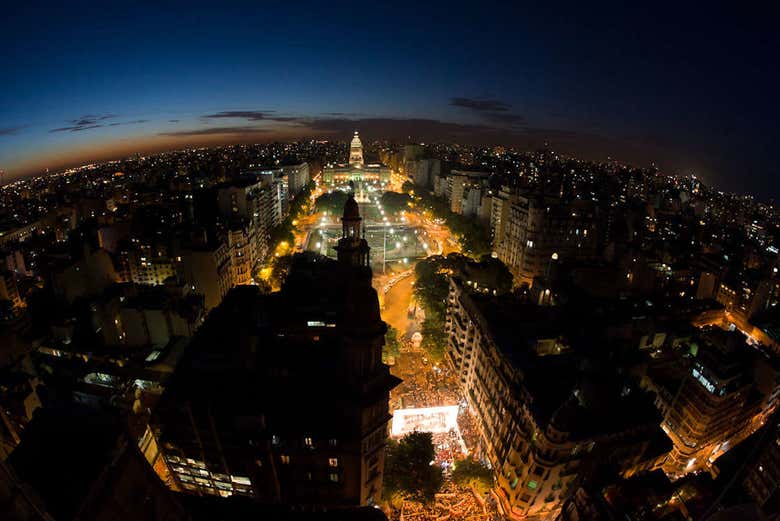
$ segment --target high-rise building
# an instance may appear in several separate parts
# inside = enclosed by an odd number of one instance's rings
[[[207,311],[218,306],[222,299],[233,285],[233,269],[230,252],[227,243],[220,241],[207,242],[205,235],[201,241],[193,241],[181,249],[181,262],[177,263],[180,280],[189,285],[191,290],[202,295],[204,299],[204,306]]]
[[[170,257],[165,247],[146,244],[139,244],[129,251],[127,257],[127,264],[129,268],[130,278],[130,282],[149,285],[162,285],[168,278],[176,276],[176,271],[175,260]]]
[[[550,261],[558,258],[567,260],[593,257],[596,252],[596,234],[594,210],[590,204],[583,201],[567,202],[556,196],[537,194],[512,194],[501,201],[500,213],[494,220],[497,232],[494,244],[494,249],[499,259],[507,265],[515,276],[517,282],[532,283],[534,277],[545,275],[549,269]]]
[[[286,176],[279,177],[273,171],[249,172],[241,180],[219,186],[217,193],[217,202],[220,215],[225,221],[231,233],[242,231],[243,237],[239,238],[237,234],[227,239],[234,267],[245,263],[244,253],[250,255],[249,263],[250,271],[256,262],[268,254],[271,231],[282,222],[288,207]],[[239,276],[233,280],[248,280],[247,277]],[[237,250],[234,245],[239,245]]]
[[[680,380],[650,376],[647,380],[648,387],[655,391],[662,401],[660,409],[665,413],[662,427],[675,445],[663,467],[668,476],[675,478],[699,470],[709,470],[716,459],[761,427],[777,406],[780,393],[780,373],[767,358],[746,343],[740,333],[710,328],[691,341],[692,363]]]
[[[22,519],[93,520],[98,521],[142,519],[160,521],[184,521],[190,519],[188,513],[154,473],[128,432],[124,421],[113,411],[96,411],[81,405],[72,405],[61,408],[40,408],[23,433],[21,442],[2,465],[0,477],[0,495],[3,499],[4,519]]]
[[[310,168],[308,162],[293,161],[288,162],[283,162],[279,165],[265,167],[244,172],[244,175],[261,175],[272,176],[272,179],[280,182],[283,186],[283,190],[286,195],[285,197],[294,198],[303,189],[310,179]]]
[[[377,294],[371,284],[371,271],[367,264],[368,246],[359,236],[360,218],[353,198],[343,214],[344,233],[339,245],[339,260],[297,255],[280,292],[262,296],[254,285],[234,288],[211,313],[198,331],[162,397],[151,424],[178,489],[198,494],[251,496],[263,502],[311,505],[368,505],[380,500],[390,391],[398,382],[380,358],[386,327],[380,318]]]
[[[0,301],[6,300],[10,302],[14,308],[18,308],[22,306],[22,301],[18,289],[14,272],[0,269]]]
[[[252,269],[255,263],[258,259],[254,249],[256,245],[254,241],[251,228],[241,226],[236,223],[232,223],[227,232],[227,244],[230,257],[231,273],[231,286],[244,285],[252,283]]]
[[[755,452],[755,458],[748,463],[743,483],[745,489],[750,496],[764,511],[768,515],[777,516],[780,512],[780,426],[777,422],[776,415],[765,428],[766,432],[756,434],[759,438]]]
[[[561,325],[572,321],[559,315],[560,310],[524,303],[514,296],[491,297],[468,291],[465,283],[454,277],[450,281],[446,325],[449,341],[448,358],[458,377],[461,389],[475,418],[480,441],[476,453],[489,461],[495,475],[497,496],[505,513],[511,518],[554,519],[568,494],[589,475],[594,464],[612,466],[624,475],[659,466],[669,449],[668,442],[659,428],[660,417],[649,394],[641,391],[613,371],[584,360],[568,348]]]
[[[492,172],[453,169],[447,177],[446,183],[445,197],[450,203],[450,209],[453,213],[478,217],[482,217],[482,208],[483,196],[486,192],[488,179]],[[489,217],[489,213],[485,213]]]

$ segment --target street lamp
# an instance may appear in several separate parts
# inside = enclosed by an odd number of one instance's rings
[[[382,270],[383,276],[386,272],[386,258],[387,236],[387,228],[386,226],[383,230],[383,263]]]
[[[553,252],[550,259],[549,264],[548,262],[547,276],[548,282],[550,279],[552,263],[558,260],[559,256],[557,252]]]

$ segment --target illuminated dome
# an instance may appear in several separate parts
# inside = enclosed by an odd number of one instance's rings
[[[358,131],[355,131],[354,136],[351,142],[351,149],[356,149],[354,148],[362,149],[362,143],[359,137],[359,135]]]
[[[351,142],[350,147],[350,155],[349,162],[351,166],[361,168],[364,163],[363,159],[362,144],[357,131],[355,131],[354,136]]]

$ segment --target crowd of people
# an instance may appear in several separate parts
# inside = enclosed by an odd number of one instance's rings
[[[399,514],[399,521],[427,521],[431,520],[444,521],[450,520],[454,521],[467,520],[496,521],[501,519],[493,503],[488,499],[481,498],[469,491],[465,491],[448,480],[443,486],[432,503],[426,504],[414,501],[404,501]]]
[[[411,500],[404,500],[401,508],[392,513],[391,518],[403,521],[415,521],[478,520],[491,521],[501,519],[491,496],[482,497],[470,489],[458,486],[448,478],[454,461],[479,451],[479,437],[465,399],[460,395],[455,374],[446,364],[435,364],[430,362],[421,348],[407,341],[402,344],[401,353],[392,369],[393,374],[403,379],[402,383],[391,392],[391,410],[458,405],[457,427],[448,431],[433,434],[433,441],[436,452],[435,463],[445,470],[445,482],[432,503],[426,504]]]

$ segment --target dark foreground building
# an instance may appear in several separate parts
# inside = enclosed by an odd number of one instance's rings
[[[233,288],[199,330],[154,413],[151,423],[176,488],[196,494],[252,496],[261,502],[321,506],[370,505],[380,499],[387,427],[389,391],[399,382],[380,360],[386,326],[382,321],[368,263],[368,247],[360,235],[360,217],[353,197],[345,206],[343,237],[339,244],[339,261],[303,255],[294,256],[288,276],[280,292],[263,296],[254,285]]]
[[[165,486],[151,468],[128,433],[127,428],[118,411],[92,409],[81,405],[69,404],[64,406],[39,408],[24,432],[20,443],[5,462],[0,462],[0,519],[11,521],[55,520],[102,521],[185,521],[191,519],[183,506]]]

